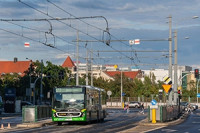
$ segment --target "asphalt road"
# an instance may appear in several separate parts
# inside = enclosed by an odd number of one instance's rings
[[[179,133],[199,133],[200,131],[200,109],[199,109],[195,111],[194,111],[188,116],[187,120],[182,123],[178,125],[174,125],[168,126],[155,130],[150,131],[147,133],[161,133],[159,132],[168,133],[174,132]]]
[[[107,111],[109,115],[107,117],[104,122],[99,123],[95,122],[90,124],[75,124],[63,123],[63,125],[61,126],[57,126],[57,124],[50,125],[44,126],[46,127],[34,128],[16,128],[16,127],[9,129],[4,130],[0,130],[0,132],[19,133],[31,133],[35,132],[40,133],[46,132],[67,133],[72,133],[76,132],[81,133],[103,133],[101,132],[107,133],[118,132],[132,128],[138,125],[137,121],[138,122],[146,118],[147,117],[147,113],[143,114],[139,113],[140,109],[130,109],[130,111],[128,112],[121,109],[108,109]]]

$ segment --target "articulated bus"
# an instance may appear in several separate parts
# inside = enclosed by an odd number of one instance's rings
[[[106,113],[104,107],[102,103],[105,103],[105,98],[104,89],[99,88],[91,86],[68,86],[64,87],[58,87],[54,88],[52,102],[52,121],[58,123],[58,125],[62,125],[63,122],[88,122],[96,120],[97,121],[103,121],[106,116]]]

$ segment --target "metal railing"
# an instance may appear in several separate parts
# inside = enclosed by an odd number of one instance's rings
[[[184,109],[180,107],[180,109],[178,105],[160,105],[162,106],[158,106],[158,108],[156,110],[156,121],[163,122],[165,122],[177,119],[180,115],[182,112],[183,114]],[[150,105],[148,108],[148,120],[151,121],[152,121],[152,110],[150,109]]]
[[[52,110],[51,106],[45,105],[37,105],[33,106],[23,106],[22,111],[22,121],[23,123],[30,122],[36,122],[43,119],[50,118],[51,116],[51,108]]]

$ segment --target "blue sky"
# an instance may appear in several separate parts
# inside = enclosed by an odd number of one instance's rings
[[[86,40],[94,40],[97,42],[79,42],[79,51],[80,61],[84,63],[87,49],[92,50],[94,54],[92,55],[94,64],[115,64],[143,69],[160,68],[167,68],[169,60],[167,52],[140,52],[143,51],[166,51],[169,49],[169,45],[168,41],[153,41],[154,40],[167,39],[169,35],[168,15],[172,15],[172,32],[177,28],[178,34],[178,65],[188,65],[194,68],[200,68],[199,52],[200,50],[200,41],[199,37],[200,33],[200,18],[192,19],[193,16],[200,16],[200,0],[112,0],[49,0],[50,2],[43,0],[21,0],[21,3],[17,0],[0,0],[0,12],[1,20],[21,19],[30,20],[36,19],[65,18],[82,17],[101,16],[105,17],[108,22],[108,26],[111,36],[111,40],[126,40],[141,39],[140,45],[136,45],[130,46],[128,41],[112,41],[108,47],[105,43],[97,41],[107,38],[107,34],[103,32],[106,28],[106,22],[102,17],[77,20],[64,20],[60,21],[52,20],[50,22],[44,21],[0,21],[0,60],[12,60],[16,57],[20,60],[26,60],[26,58],[34,60],[39,60],[50,61],[55,64],[61,65],[69,54],[75,62],[76,50],[76,46],[77,30],[79,30],[79,39],[83,41]],[[30,48],[24,48],[24,42],[30,42]],[[50,44],[57,48],[52,48],[44,45],[45,44]],[[104,51],[108,50],[113,52],[97,52],[100,51]],[[121,51],[134,51],[132,52],[119,52]],[[152,41],[141,41],[143,40],[152,40]],[[46,34],[45,33],[50,33],[50,30],[52,34]],[[184,38],[189,37],[189,39]]]

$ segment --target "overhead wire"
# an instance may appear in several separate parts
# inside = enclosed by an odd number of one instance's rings
[[[74,16],[72,17],[79,19],[74,15],[72,14],[62,8],[49,0],[46,1],[50,3],[53,5],[64,12],[70,15],[70,16]],[[133,57],[129,57],[121,52],[119,52],[120,51],[115,49],[109,45],[107,46],[111,47],[114,51],[115,50],[121,54],[130,59],[131,59],[132,62],[136,65],[134,61],[133,62]],[[80,19],[78,20],[82,21],[84,23],[88,24],[90,26],[94,27],[101,30],[104,30],[100,28],[90,24]],[[122,41],[119,41],[124,44],[126,44],[124,45],[131,47]],[[116,37],[110,34],[108,35],[115,37],[113,38],[118,39]]]
[[[66,26],[70,26],[69,27],[82,33],[98,41],[102,42],[102,41],[93,36],[88,34],[89,33],[85,33],[85,32],[78,29],[68,24],[58,20],[56,20],[66,25]],[[25,3],[20,0],[18,0],[18,1],[27,6],[45,15],[51,18],[53,18],[56,19],[48,14],[44,13],[44,12],[33,7],[28,4]],[[109,46],[110,48],[118,52],[128,58],[133,62],[134,62],[135,66],[136,64],[134,60],[133,57],[130,57],[124,54],[118,50],[114,48],[111,46]],[[124,45],[124,42],[120,42],[123,43]],[[50,1],[48,0],[47,0],[48,2]],[[71,14],[70,14],[71,16],[73,15]],[[112,34],[111,36],[113,36]],[[137,55],[136,53],[135,55]]]
[[[74,27],[66,23],[65,23],[62,21],[58,19],[57,21],[69,27],[82,33],[92,38],[101,42],[102,42],[102,41],[95,37],[89,34],[85,33],[85,32]],[[51,18],[56,19],[56,18],[48,14],[47,14],[44,12],[40,10],[39,10],[32,6],[26,3],[21,1],[22,0],[18,0],[18,1],[27,6],[30,8],[31,8],[47,16]]]
[[[44,13],[44,12],[37,9],[24,2],[23,2],[20,0],[18,0],[19,2],[29,7],[30,8],[31,8],[49,17],[56,20],[61,23],[69,27],[82,33],[94,39],[100,41],[98,42],[102,42],[101,40],[97,39],[97,38],[90,35],[86,33],[85,32],[78,29],[70,25],[59,20],[58,20],[52,16],[51,16],[48,14]],[[104,43],[105,42],[103,42],[103,43]]]
[[[43,44],[46,46],[48,46],[52,48],[54,48],[60,51],[64,52],[66,52],[61,49],[59,49],[55,47],[51,46],[39,41],[31,38],[23,35],[24,34],[21,35],[8,30],[0,28],[0,30],[13,34],[17,36],[19,36],[30,40],[36,42]]]
[[[46,31],[43,31],[43,30],[37,30],[37,29],[35,29],[25,26],[19,24],[17,24],[10,21],[3,21],[21,27],[22,29],[25,28],[25,29],[33,30],[33,31],[37,31],[37,32],[43,32],[43,33],[46,33]],[[58,36],[54,35],[56,37],[59,38],[60,40],[62,40],[68,43],[73,45],[76,46],[76,44],[67,41],[66,40]],[[45,43],[43,43],[41,41],[37,41],[37,42],[39,42],[47,46],[45,41]],[[24,37],[22,32],[22,33],[21,37]],[[80,58],[84,58],[82,56],[79,56]],[[14,33],[14,32],[9,32],[9,33]],[[84,46],[79,46],[85,48]],[[69,54],[68,52],[67,53]],[[75,55],[72,55],[75,56]],[[2,20],[1,20],[2,21]],[[13,21],[14,21],[14,20]],[[16,35],[16,34],[15,35]],[[26,38],[26,37],[25,37]],[[27,39],[28,39],[28,38]],[[35,41],[36,41],[36,40]],[[52,47],[53,48],[53,47]],[[86,48],[87,49],[87,48]],[[64,51],[63,51],[64,52]],[[96,55],[97,56],[97,55]]]

